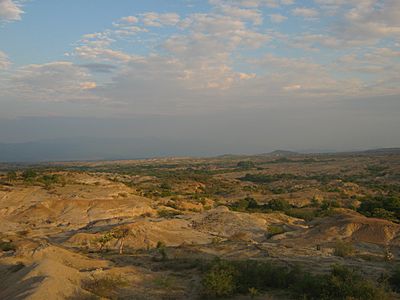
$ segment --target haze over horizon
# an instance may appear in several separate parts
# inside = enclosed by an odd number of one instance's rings
[[[156,155],[212,155],[228,153],[261,153],[280,149],[295,150],[336,151],[359,150],[400,146],[400,1],[394,0],[196,0],[100,1],[0,0],[0,161],[17,161],[29,156],[41,160],[51,156],[55,159],[113,157],[124,157],[132,151],[131,158]],[[23,149],[16,150],[15,143],[23,143]]]

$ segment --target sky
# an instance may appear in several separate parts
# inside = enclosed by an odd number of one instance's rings
[[[236,153],[240,152],[255,153],[284,148],[294,150],[348,150],[400,146],[400,0],[394,0],[106,0],[0,0],[0,143],[9,143],[86,137],[131,139],[147,137],[185,141],[198,140],[211,152]]]

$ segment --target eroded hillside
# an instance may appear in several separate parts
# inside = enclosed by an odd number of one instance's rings
[[[392,275],[400,258],[400,155],[392,153],[325,155],[275,154],[249,157],[227,156],[209,159],[178,158],[115,162],[57,163],[32,166],[4,166],[0,181],[0,299],[190,299],[219,297],[267,299],[320,298],[344,299],[332,289],[322,285],[320,295],[306,289],[304,273],[315,281],[309,287],[315,291],[316,282],[336,282],[342,273],[344,285],[347,277],[359,282],[351,288],[369,292],[369,297],[396,299],[395,291],[399,282]],[[373,299],[359,293],[347,294],[356,299]],[[345,271],[331,268],[335,266],[346,266]],[[266,273],[272,276],[268,282]]]

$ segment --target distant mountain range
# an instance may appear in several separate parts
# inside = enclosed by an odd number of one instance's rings
[[[106,160],[146,158],[163,156],[186,155],[186,153],[193,153],[194,149],[193,143],[183,142],[171,140],[165,140],[154,138],[139,138],[133,139],[111,138],[73,138],[69,139],[56,139],[33,142],[21,143],[0,143],[0,162],[32,162],[55,161],[88,160]],[[198,152],[197,155],[207,155],[207,153]]]
[[[275,156],[282,157],[298,155],[299,153],[297,152],[285,150],[277,150],[273,151],[269,153],[266,154],[270,156]]]
[[[224,152],[227,146],[216,146],[211,143],[200,140],[177,140],[154,138],[137,138],[133,139],[117,138],[84,138],[56,139],[22,143],[0,143],[0,162],[35,162],[58,161],[87,160],[112,160],[133,159],[170,156],[214,156]],[[400,148],[385,148],[354,152],[346,152],[348,153],[383,154],[400,153]],[[262,155],[281,157],[299,155],[297,152],[285,150],[276,150]]]

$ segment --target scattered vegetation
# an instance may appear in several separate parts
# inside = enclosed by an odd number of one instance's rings
[[[162,218],[167,218],[165,219],[173,218],[178,215],[180,215],[180,212],[179,212],[175,210],[166,209],[162,209],[157,212],[159,217]]]
[[[268,236],[271,237],[275,235],[281,234],[285,232],[284,228],[281,226],[273,225],[272,225],[268,226],[268,228],[267,233],[268,231]]]
[[[358,211],[366,216],[385,219],[399,223],[400,221],[400,197],[396,196],[388,195],[390,196],[379,195],[381,196],[366,197],[362,200],[361,204],[358,209]]]
[[[237,163],[237,167],[243,169],[250,169],[256,167],[256,164],[252,161],[240,161]]]
[[[355,249],[352,243],[350,242],[341,241],[337,241],[335,244],[334,249],[334,255],[341,257],[348,257],[353,255],[355,251]]]
[[[160,260],[162,261],[166,261],[168,258],[166,250],[166,244],[164,242],[160,241],[158,241],[156,247],[157,251],[158,249],[158,253],[160,256]]]
[[[52,187],[53,185],[61,183],[64,185],[65,185],[65,180],[60,176],[56,174],[46,174],[40,177],[39,182],[43,183],[46,189],[48,189]]]
[[[335,201],[328,201],[326,200],[321,203],[317,203],[313,202],[308,206],[304,207],[295,207],[288,202],[287,200],[283,199],[273,199],[265,204],[258,204],[254,198],[250,197],[246,197],[231,204],[230,208],[235,211],[250,212],[260,212],[267,213],[271,212],[276,211],[282,212],[290,216],[303,219],[307,221],[310,221],[317,217],[329,216],[335,213],[334,209],[341,206]]]
[[[334,265],[329,274],[323,275],[314,275],[304,271],[299,268],[290,268],[277,266],[267,262],[251,261],[231,261],[215,260],[208,268],[203,277],[203,293],[208,297],[213,297],[218,298],[225,297],[229,297],[236,294],[249,294],[251,297],[256,292],[267,291],[273,289],[282,289],[287,290],[292,297],[296,299],[339,299],[357,299],[362,300],[389,299],[389,295],[382,286],[377,285],[370,281],[362,277],[358,271],[350,268],[338,265]]]
[[[3,251],[7,252],[8,251],[15,251],[16,249],[16,247],[14,243],[10,241],[0,241],[0,250]]]
[[[212,297],[227,297],[232,295],[237,292],[238,288],[238,282],[239,272],[236,266],[229,262],[225,261],[219,261],[212,264],[207,272],[204,276],[202,282],[204,289],[204,295]]]
[[[49,189],[49,194],[59,192],[53,188],[71,182],[61,170],[93,172],[108,172],[103,176],[117,183],[122,183],[132,188],[129,192],[118,192],[114,199],[124,201],[130,200],[133,194],[143,195],[152,199],[159,218],[172,218],[200,208],[209,209],[220,204],[227,205],[234,211],[253,213],[281,212],[290,216],[310,221],[318,217],[325,217],[336,213],[339,208],[351,208],[368,217],[380,218],[400,223],[400,191],[398,167],[387,162],[382,164],[376,158],[360,159],[362,166],[353,168],[352,158],[344,160],[348,165],[341,162],[338,168],[332,164],[328,168],[318,169],[317,163],[325,166],[342,158],[311,157],[251,158],[243,156],[224,160],[176,162],[171,163],[145,162],[129,164],[108,164],[92,166],[70,166],[65,168],[32,166],[14,170],[15,166],[2,170],[0,183],[3,191],[17,190],[20,186],[35,185]],[[357,270],[336,265],[326,274],[313,274],[299,268],[276,265],[262,261],[231,261],[217,260],[209,263],[199,258],[176,259],[176,249],[169,248],[161,241],[157,243],[156,249],[151,249],[147,240],[147,249],[138,250],[134,255],[119,257],[115,251],[108,253],[107,258],[112,257],[121,262],[126,259],[139,259],[136,254],[145,254],[151,261],[151,267],[173,272],[190,271],[201,272],[203,293],[206,298],[229,298],[239,294],[254,298],[275,289],[295,299],[389,299],[386,285],[400,292],[400,267],[390,275],[383,276],[376,285],[363,277]],[[119,290],[127,283],[118,276],[106,275],[91,278],[82,282],[82,287],[88,292],[87,299],[116,298]],[[124,253],[124,241],[132,231],[119,227],[103,234],[95,240],[101,252],[112,245],[117,245],[120,254]],[[249,233],[240,229],[228,238],[215,237],[212,241],[215,248],[223,248],[238,240],[249,240]],[[355,255],[354,246],[348,242],[339,241],[334,244],[334,255],[345,258]],[[149,287],[171,289],[176,283],[167,276],[160,276]],[[267,239],[285,232],[285,225],[274,224],[267,227]],[[104,182],[99,179],[97,183],[86,183],[84,179],[73,183],[82,185],[82,191],[86,192],[88,188],[83,185],[96,185],[96,189],[100,189]],[[0,242],[0,251],[15,251],[16,247],[12,242]],[[370,257],[383,264],[387,262],[380,253]],[[141,217],[155,217],[149,211]],[[327,246],[323,243],[317,246],[317,250]]]
[[[115,275],[105,275],[103,276],[93,276],[90,278],[82,281],[81,285],[83,289],[88,291],[96,296],[111,299],[117,299],[117,290],[127,285],[127,283],[121,276]]]
[[[103,251],[109,242],[110,242],[117,239],[118,243],[119,254],[123,254],[123,249],[125,240],[131,233],[130,228],[120,227],[113,230],[104,234],[95,240],[95,244],[96,242],[100,247],[99,246],[99,251]]]
[[[265,174],[252,174],[248,173],[243,177],[239,179],[243,181],[248,181],[256,183],[270,183],[283,180],[289,180],[296,179],[299,177],[297,176],[292,174],[288,174],[282,173],[284,174],[275,174],[271,175]]]
[[[400,292],[400,266],[397,266],[393,272],[392,273],[388,280],[390,284],[394,291],[399,292]]]
[[[12,182],[16,180],[17,178],[17,173],[14,171],[8,171],[6,175],[6,179],[8,182]]]
[[[36,178],[38,175],[36,171],[32,169],[28,169],[26,170],[22,173],[22,177],[25,182],[33,182]]]
[[[153,283],[156,287],[166,289],[170,289],[176,286],[176,281],[174,277],[168,276],[160,276],[155,279],[154,279]]]

